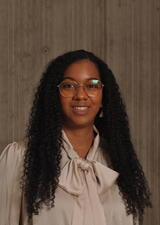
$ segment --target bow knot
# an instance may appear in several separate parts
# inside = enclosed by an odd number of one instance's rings
[[[91,162],[87,160],[79,158],[75,159],[77,160],[77,164],[78,168],[82,169],[83,171],[87,171],[88,173],[89,168],[93,167],[91,166]]]

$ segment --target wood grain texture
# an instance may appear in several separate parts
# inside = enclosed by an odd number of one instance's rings
[[[159,139],[160,135],[160,55],[160,0],[66,0],[4,0],[0,0],[0,52],[1,56],[0,65],[0,145],[0,152],[9,143],[15,140],[19,140],[23,138],[30,108],[35,88],[48,61],[53,58],[67,51],[78,49],[84,49],[92,51],[106,61],[114,73],[121,88],[121,91],[127,106],[127,110],[130,121],[131,132],[134,145],[147,177],[152,191],[153,206],[153,210],[147,210],[144,223],[146,225],[160,225],[160,219],[159,213],[160,203],[160,198],[159,194],[160,186],[159,180],[160,174],[159,155],[160,143]]]

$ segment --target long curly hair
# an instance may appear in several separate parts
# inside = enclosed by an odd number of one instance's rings
[[[135,222],[137,218],[142,224],[144,211],[145,207],[151,207],[150,192],[144,173],[135,153],[130,134],[128,118],[126,113],[126,109],[120,91],[119,87],[112,72],[108,67],[105,62],[90,52],[83,50],[75,50],[77,51],[68,52],[51,61],[43,74],[36,92],[32,107],[28,125],[26,129],[27,148],[26,149],[24,163],[24,173],[22,179],[22,186],[24,190],[29,218],[31,218],[33,214],[38,214],[41,207],[44,204],[49,207],[54,207],[55,191],[58,185],[60,173],[60,168],[62,140],[62,114],[59,97],[59,92],[57,85],[63,80],[63,76],[65,71],[69,65],[79,60],[87,59],[95,63],[99,71],[101,79],[104,85],[102,102],[103,106],[103,117],[96,116],[95,120],[95,124],[101,136],[105,141],[105,145],[103,149],[109,157],[111,163],[111,167],[120,174],[117,180],[121,195],[125,205],[127,214],[132,214]]]

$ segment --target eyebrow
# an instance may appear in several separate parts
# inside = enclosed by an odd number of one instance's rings
[[[63,81],[64,80],[69,79],[75,81],[77,81],[71,77],[64,77]],[[95,80],[100,80],[98,78],[92,77],[85,80],[90,80],[94,79]]]

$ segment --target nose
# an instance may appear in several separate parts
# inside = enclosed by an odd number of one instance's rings
[[[85,90],[84,86],[81,86],[77,87],[77,88],[75,92],[74,99],[78,100],[83,99],[87,99],[88,97],[88,96]]]

